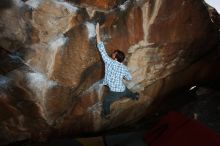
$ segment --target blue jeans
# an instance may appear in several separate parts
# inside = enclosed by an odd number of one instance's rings
[[[102,111],[104,115],[106,115],[110,114],[110,107],[111,103],[112,103],[117,100],[121,98],[122,97],[128,97],[132,99],[135,99],[136,95],[136,94],[132,92],[127,88],[126,87],[125,91],[121,92],[117,92],[109,91],[109,92],[104,98],[103,103],[102,107],[103,105],[103,111]]]

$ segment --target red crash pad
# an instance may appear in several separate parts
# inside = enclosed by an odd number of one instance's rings
[[[197,120],[191,119],[180,113],[175,112],[171,112],[169,113],[163,117],[161,119],[158,124],[155,125],[150,131],[145,134],[145,142],[150,146],[220,146],[220,134],[216,133],[210,129],[205,126]]]

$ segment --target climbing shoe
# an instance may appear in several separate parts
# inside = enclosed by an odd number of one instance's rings
[[[106,119],[106,120],[110,119],[110,114],[106,115],[105,116],[104,112],[101,112],[101,115],[102,119]]]
[[[141,95],[137,92],[133,94],[135,94],[135,97],[132,99],[136,100],[139,100],[140,96]]]

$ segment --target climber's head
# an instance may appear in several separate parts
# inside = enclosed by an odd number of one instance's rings
[[[115,50],[112,54],[112,56],[111,56],[113,60],[117,60],[119,62],[123,62],[125,57],[125,55],[122,51],[118,50]]]

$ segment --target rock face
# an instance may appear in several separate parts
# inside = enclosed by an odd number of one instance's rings
[[[78,1],[72,0],[7,0],[0,5],[0,45],[1,49],[0,83],[0,144],[5,144],[26,139],[43,140],[51,136],[80,135],[85,133],[98,132],[111,129],[123,125],[129,125],[140,119],[148,113],[150,108],[159,97],[183,87],[189,87],[193,85],[208,83],[215,81],[220,81],[218,66],[219,66],[219,15],[208,11],[206,4],[200,1],[190,0],[179,0],[175,1],[167,0],[109,0],[82,0]],[[95,34],[95,22],[101,22],[101,37],[105,44],[108,54],[112,53],[116,48],[126,52],[126,63],[132,73],[133,81],[126,83],[130,89],[141,93],[141,98],[138,102],[124,98],[112,104],[111,109],[111,120],[102,120],[100,114],[102,101],[107,89],[98,83],[104,75],[104,66],[96,47]]]

